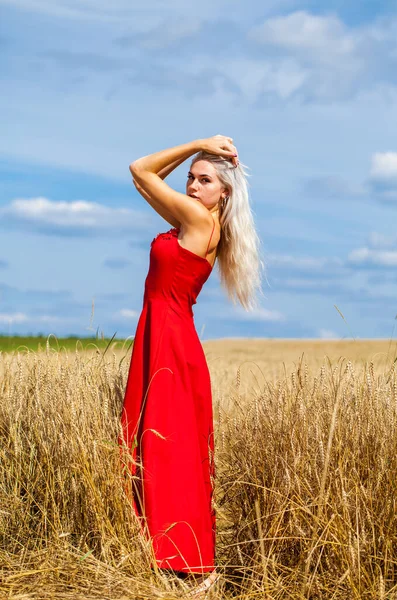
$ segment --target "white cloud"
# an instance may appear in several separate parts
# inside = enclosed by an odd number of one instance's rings
[[[121,317],[130,320],[128,319],[134,320],[138,318],[140,313],[137,311],[129,309],[121,309],[121,310],[114,314],[114,318],[117,319]]]
[[[71,320],[70,319],[63,317],[59,317],[52,315],[40,315],[36,317],[35,316],[35,321],[39,322],[50,323],[54,322],[58,323],[62,323],[66,321]]]
[[[355,41],[341,20],[336,15],[320,16],[313,15],[305,11],[297,11],[288,15],[270,18],[261,25],[255,27],[249,32],[249,37],[259,43],[268,44],[293,50],[310,51],[312,61],[322,60],[328,62],[331,55],[345,56],[351,54],[355,47]]]
[[[319,329],[319,337],[322,339],[339,339],[340,336],[335,332],[331,330],[327,329]]]
[[[34,324],[39,322],[46,323],[62,323],[72,321],[76,321],[76,319],[64,316],[60,317],[53,315],[35,315],[29,316],[28,314],[20,312],[16,312],[14,313],[0,313],[0,323],[5,324],[25,323],[29,323],[29,322]]]
[[[159,22],[159,17],[164,6],[159,0],[151,0],[143,6],[139,7],[139,19],[136,6],[129,0],[118,0],[114,2],[109,2],[106,0],[56,0],[55,2],[52,0],[0,0],[0,4],[8,4],[14,7],[37,13],[41,13],[55,18],[64,19],[70,19],[76,21],[82,21],[103,22],[108,26],[112,24],[125,25],[128,21],[128,30],[143,30],[152,25]],[[174,0],[174,4],[180,4],[180,2]],[[168,0],[168,6],[172,1]]]
[[[285,321],[286,319],[285,315],[280,312],[276,310],[272,310],[260,307],[256,309],[249,312],[245,311],[242,307],[237,307],[233,309],[233,314],[236,315],[237,313],[237,318],[243,321],[263,321],[278,322]]]
[[[396,85],[396,72],[397,48],[395,31],[396,19],[379,20],[368,25],[349,27],[336,14],[316,15],[302,10],[285,15],[269,18],[263,23],[252,28],[248,33],[248,38],[257,44],[257,48],[263,48],[265,62],[271,61],[282,73],[284,69],[279,58],[291,57],[297,61],[297,66],[306,73],[300,87],[293,91],[294,95],[301,94],[303,99],[322,102],[345,99],[357,94],[364,89],[370,89],[379,84]]]
[[[94,232],[99,230],[109,232],[122,230],[132,233],[141,227],[145,227],[150,219],[142,212],[127,208],[111,208],[97,203],[80,200],[67,202],[63,201],[52,201],[44,197],[39,197],[28,199],[15,199],[5,206],[0,208],[0,223],[3,222],[3,226],[29,226],[33,230],[39,229],[44,230],[70,231],[81,231]]]
[[[199,32],[203,23],[202,19],[196,19],[186,20],[186,14],[172,19],[168,18],[152,29],[142,34],[125,36],[117,40],[117,43],[125,47],[125,45],[138,45],[142,48],[151,50],[164,49],[173,44],[191,36]]]
[[[382,153],[378,152],[373,154],[371,163],[370,176],[372,180],[389,184],[397,184],[397,152],[386,152]]]
[[[222,73],[226,75],[236,86],[250,103],[254,103],[263,93],[274,93],[281,98],[285,99],[289,97],[305,83],[308,75],[307,70],[292,57],[286,57],[276,62],[271,60],[249,58],[242,55],[237,57],[222,59],[217,65]],[[195,73],[202,72],[205,64],[209,69],[214,60],[201,56],[198,63],[194,62],[188,66]]]
[[[309,178],[303,181],[303,189],[304,193],[316,198],[327,200],[333,200],[346,201],[347,197],[350,201],[357,200],[362,201],[367,192],[365,185],[359,184],[352,184],[345,179],[337,175],[329,175],[321,176]]]
[[[20,312],[15,312],[17,313],[0,313],[0,323],[7,324],[17,323],[21,323],[29,321],[29,317],[25,314]]]
[[[0,0],[0,4],[9,4],[15,7],[34,12],[42,13],[54,17],[65,19],[70,19],[88,21],[104,21],[108,22],[115,21],[120,21],[126,16],[123,10],[127,4],[128,0],[125,0],[121,3],[107,3],[101,7],[100,2],[96,4],[89,0],[70,0],[67,2],[60,0],[54,2],[51,0]]]
[[[386,204],[395,204],[397,200],[397,152],[390,151],[388,152],[378,152],[373,154],[371,160],[371,166],[367,184],[368,191],[371,196],[380,202]]]
[[[376,250],[364,247],[356,249],[349,253],[347,260],[351,265],[364,266],[374,266],[393,267],[397,266],[397,251],[386,251]]]
[[[335,284],[334,280],[330,280],[326,279],[322,280],[314,279],[292,278],[286,278],[282,280],[282,284],[283,288],[290,288],[296,290],[306,290],[313,291],[313,289],[320,291],[323,288],[329,291],[330,285]],[[279,282],[277,285],[280,286]],[[319,274],[322,275],[322,273]]]
[[[179,13],[181,17],[187,18],[185,11],[189,11],[189,18],[197,18],[204,14],[209,13],[213,16],[222,16],[227,9],[232,10],[235,4],[238,9],[239,0],[219,0],[215,3],[211,0],[202,0],[198,3],[187,6],[185,0],[169,0],[165,3],[161,0],[147,0],[139,5],[129,0],[118,0],[111,2],[106,0],[0,0],[0,4],[6,4],[22,9],[37,13],[42,13],[51,17],[81,21],[102,22],[108,27],[113,24],[122,25],[129,30],[148,30],[155,24],[159,24],[162,17],[175,13]]]
[[[339,267],[343,266],[343,262],[341,259],[333,257],[332,258],[324,257],[313,257],[309,256],[305,257],[301,257],[286,255],[268,254],[267,259],[268,265],[272,267],[283,268],[296,268],[300,270],[305,270],[311,272],[323,272],[330,269],[330,267]]]
[[[388,236],[378,232],[371,232],[368,237],[368,243],[371,248],[390,248],[397,247],[397,236]]]

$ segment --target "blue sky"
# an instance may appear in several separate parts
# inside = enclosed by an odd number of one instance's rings
[[[314,338],[391,338],[397,311],[397,2],[327,2],[206,0],[197,3],[175,0],[133,3],[128,0],[1,0],[0,62],[2,131],[0,139],[0,333],[92,336],[98,331],[106,336],[133,336],[141,309],[152,238],[170,227],[134,189],[128,167],[135,158],[161,149],[219,133],[233,137],[242,162],[249,166],[252,208],[267,267],[260,309],[250,314],[228,302],[215,269],[203,288],[194,309],[196,327],[201,340],[225,337]],[[167,184],[184,192],[189,160],[167,177]]]

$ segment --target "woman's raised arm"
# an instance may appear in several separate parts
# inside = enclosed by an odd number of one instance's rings
[[[167,222],[171,225],[176,228],[180,228],[181,224],[172,214],[157,202],[147,193],[143,187],[139,185],[135,178],[133,176],[133,182],[137,190],[141,195],[156,212]],[[168,165],[163,168],[156,174],[163,180],[176,168],[186,160],[184,157],[180,157]]]

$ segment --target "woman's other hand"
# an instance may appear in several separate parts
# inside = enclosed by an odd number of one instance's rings
[[[233,165],[236,167],[238,164],[238,155],[236,147],[233,144],[233,139],[229,137],[218,134],[212,137],[203,139],[201,141],[201,148],[202,150],[211,154],[219,155],[232,160]]]

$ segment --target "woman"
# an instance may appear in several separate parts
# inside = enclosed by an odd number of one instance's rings
[[[122,441],[132,458],[129,463],[133,481],[133,506],[145,533],[151,541],[155,563],[160,569],[193,579],[200,584],[194,592],[206,591],[219,576],[215,568],[214,447],[212,401],[210,375],[203,350],[195,328],[192,308],[217,259],[222,283],[233,301],[237,298],[247,311],[256,305],[254,294],[260,287],[259,271],[263,264],[258,255],[259,239],[255,231],[248,199],[246,176],[231,138],[219,135],[207,139],[197,140],[142,157],[129,165],[135,186],[152,207],[173,227],[167,233],[159,233],[152,241],[148,274],[146,278],[142,312],[137,325],[122,414]],[[185,195],[174,190],[162,180],[175,168],[196,152],[187,179]]]

